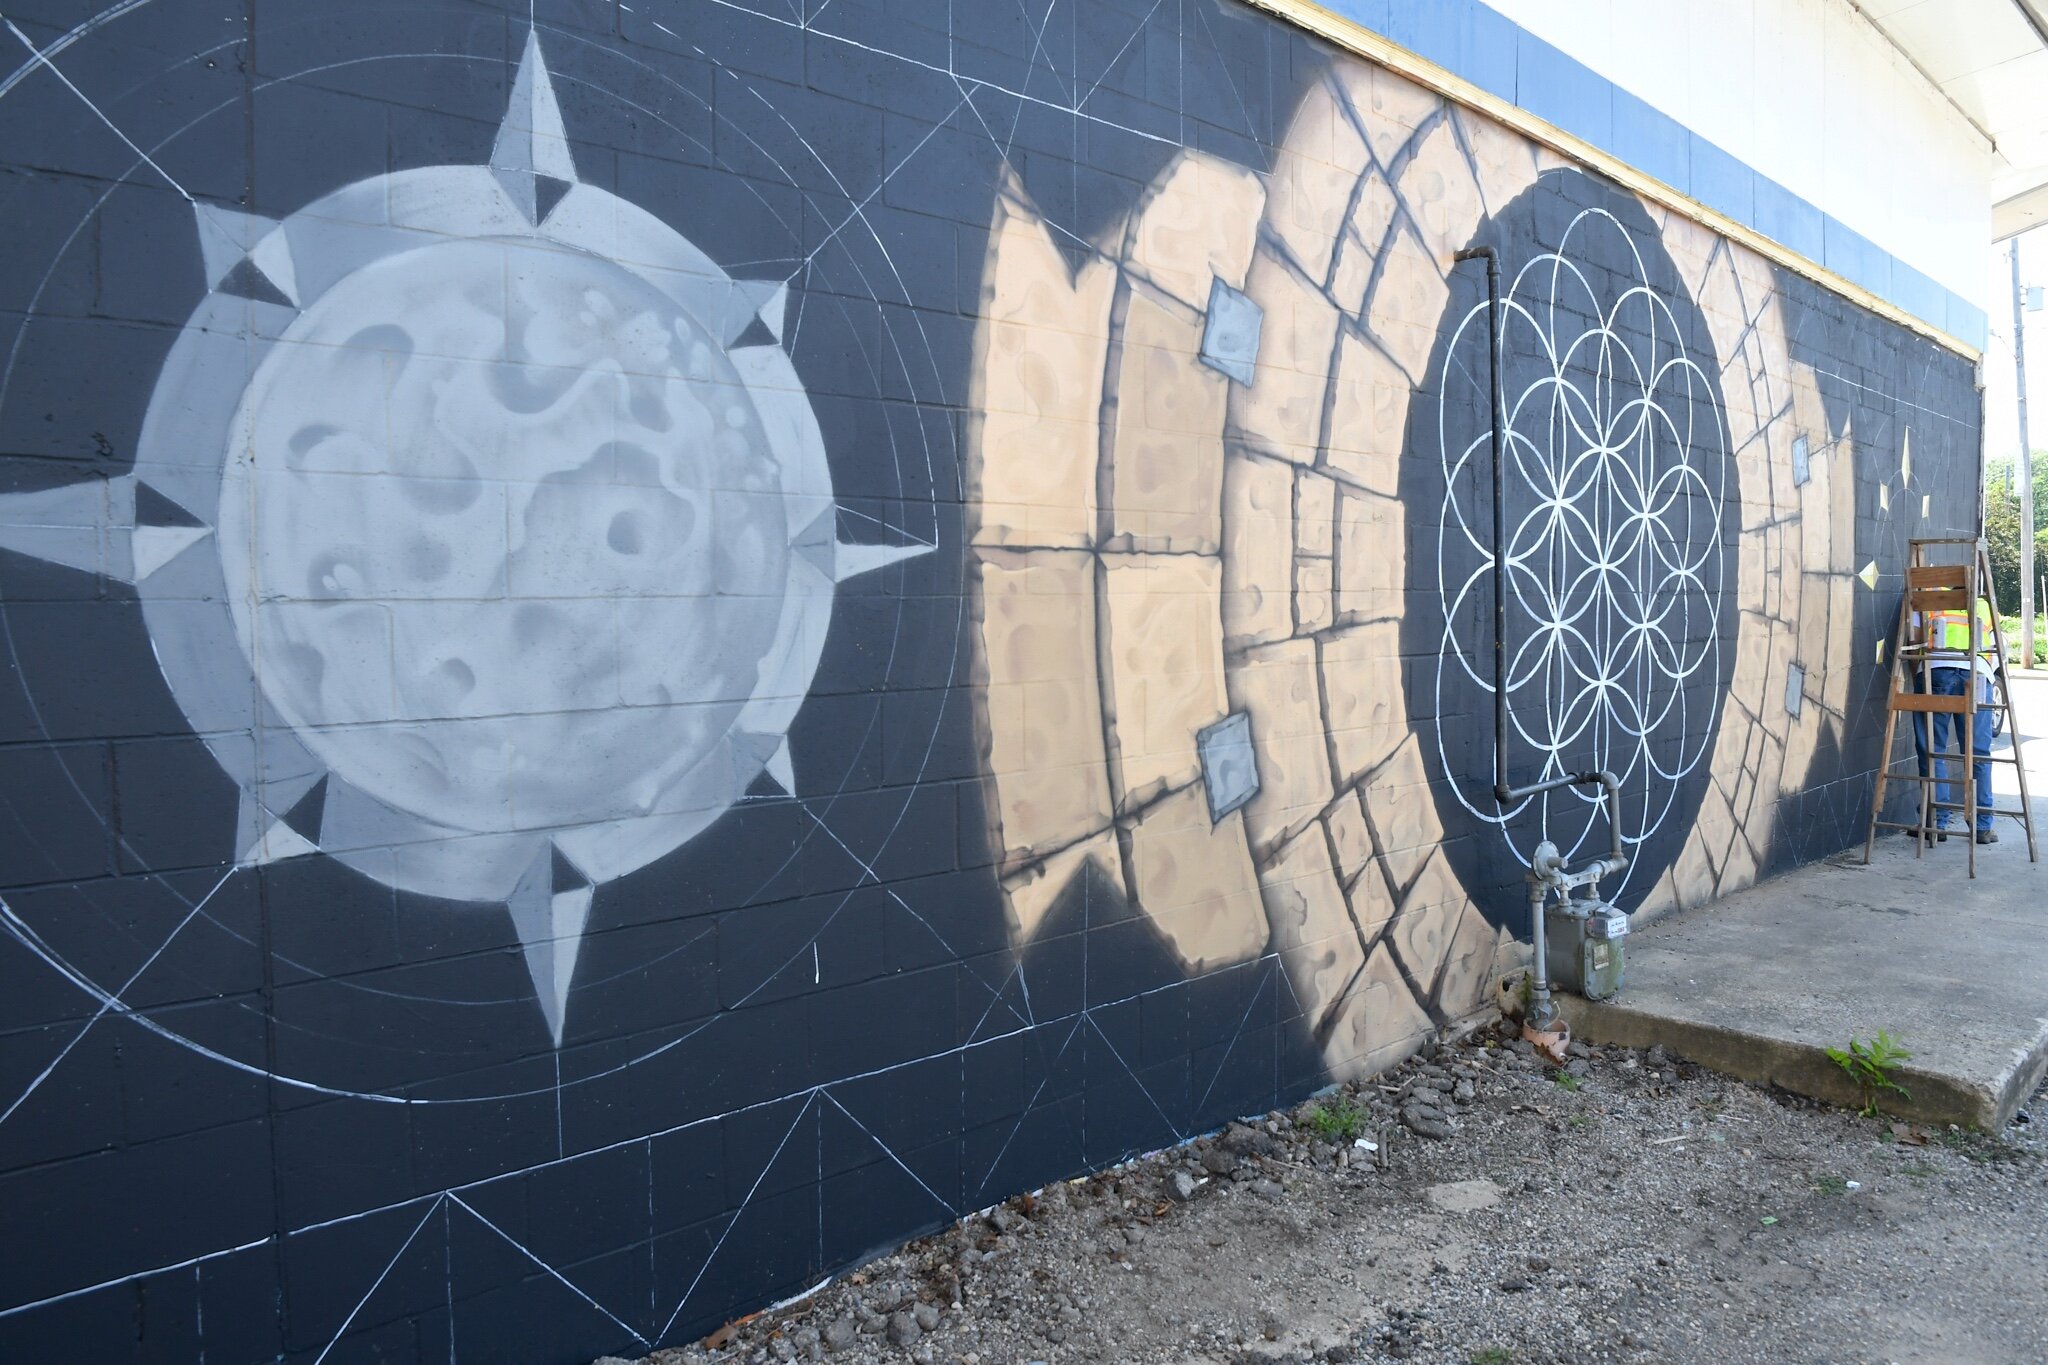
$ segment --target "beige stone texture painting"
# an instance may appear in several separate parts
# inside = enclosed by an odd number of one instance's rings
[[[1472,903],[1447,857],[1401,666],[1409,512],[1398,497],[1410,405],[1439,338],[1455,251],[1560,159],[1499,126],[1376,67],[1345,61],[1307,92],[1267,175],[1184,150],[1076,269],[1014,180],[1001,193],[986,262],[969,459],[979,722],[993,838],[1013,936],[1028,941],[1063,890],[1091,866],[1141,909],[1190,973],[1275,953],[1332,1075],[1373,1072],[1487,1005],[1500,975],[1525,953]],[[1818,387],[1790,356],[1768,266],[1688,220],[1652,211],[1715,337],[1740,504],[1737,661],[1711,758],[1711,785],[1681,855],[1646,896],[1646,912],[1697,904],[1753,880],[1780,795],[1805,781],[1818,734],[1842,724],[1853,596],[1853,479],[1830,473]],[[1201,736],[1233,716],[1247,726],[1257,791],[1221,802],[1205,776]],[[1231,303],[1260,320],[1254,349],[1215,335]],[[1810,433],[1812,477],[1794,484],[1790,445]],[[1794,661],[1803,669],[1806,704],[1794,718],[1783,702]]]

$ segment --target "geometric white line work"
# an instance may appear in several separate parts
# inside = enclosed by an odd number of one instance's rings
[[[1037,1035],[1057,1037],[1065,1024],[1064,1041],[1046,1060],[1048,1074],[1086,1028],[1107,1046],[1109,1041],[1093,1016],[1133,1005],[1151,996],[1190,989],[1195,981],[1181,981],[1088,1006],[1032,1026],[1020,1027],[950,1048],[773,1096],[722,1113],[702,1116],[658,1131],[595,1146],[586,1150],[472,1180],[437,1191],[292,1228],[281,1235],[288,1238],[424,1205],[425,1216],[405,1242],[408,1246],[443,1200],[453,1202],[642,1342],[662,1340],[688,1306],[688,1302],[807,1114],[823,1102],[830,1102],[953,1218],[965,1212],[922,1180],[897,1151],[845,1108],[833,1092],[838,1088]],[[564,1276],[544,1259],[491,1222],[460,1196],[726,1120],[794,1102],[802,1103],[739,1205],[728,1212],[726,1226],[656,1335],[645,1337]],[[1267,953],[1233,970],[1257,973],[1245,1011],[1221,1050],[1194,1110],[1201,1113],[1268,991],[1292,988],[1277,953]],[[256,1249],[277,1239],[265,1238],[0,1309],[0,1320],[103,1290]],[[1052,1077],[1047,1074],[1026,1101],[988,1171],[967,1186],[970,1203],[985,1192]],[[1177,1143],[1191,1136],[1172,1121],[1148,1091],[1144,1092]],[[1132,1086],[1142,1085],[1133,1070],[1112,1045],[1106,1048]],[[376,1279],[379,1284],[403,1253],[402,1245]],[[378,1286],[373,1283],[350,1315],[360,1311]],[[149,1023],[145,1015],[129,1014],[136,1022]]]
[[[122,993],[132,988],[187,926],[201,914],[207,904],[231,876],[232,872],[223,875],[206,894],[197,900],[161,943],[129,976],[120,989],[103,999],[94,1013],[63,1046],[49,1063],[0,1113],[0,1126],[4,1124],[56,1069],[100,1020],[117,1007]],[[0,900],[0,911],[12,918],[12,912]]]
[[[1652,286],[1634,238],[1614,215],[1595,207],[1577,214],[1556,251],[1539,254],[1506,283],[1500,308],[1503,374],[1538,373],[1521,391],[1503,394],[1502,478],[1507,509],[1529,509],[1506,528],[1508,734],[1502,737],[1513,763],[1536,759],[1518,783],[1590,769],[1614,771],[1625,790],[1623,839],[1638,846],[1657,832],[1711,745],[1718,697],[1721,649],[1717,627],[1724,591],[1723,511],[1728,461],[1716,387],[1707,366],[1691,354],[1672,304]],[[1452,758],[1463,735],[1446,731],[1448,683],[1492,696],[1488,643],[1464,626],[1491,610],[1493,578],[1488,421],[1463,448],[1450,449],[1452,385],[1437,400],[1444,493],[1436,575],[1446,618],[1437,651],[1435,728],[1440,759],[1462,806],[1495,829],[1521,862],[1508,824],[1528,809],[1539,812],[1542,834],[1572,852],[1606,831],[1597,793],[1544,793],[1503,809],[1478,767]],[[1461,363],[1485,391],[1487,306],[1483,300],[1459,320],[1444,373]],[[1601,288],[1578,261],[1633,263],[1633,277]]]

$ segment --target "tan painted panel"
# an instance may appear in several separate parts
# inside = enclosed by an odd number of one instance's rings
[[[1399,496],[1400,458],[1405,445],[1411,387],[1408,378],[1376,345],[1349,333],[1340,340],[1337,371],[1332,380],[1333,399],[1325,461],[1332,473],[1358,486],[1392,499]]]
[[[1325,1060],[1335,1077],[1346,1078],[1377,1072],[1418,1048],[1432,1029],[1431,1020],[1410,992],[1394,964],[1386,945],[1374,949],[1344,1003],[1325,1048]]]
[[[1006,866],[1014,866],[1046,850],[1064,847],[1108,826],[1110,811],[1094,633],[1094,558],[1078,551],[982,551],[976,571],[986,679],[983,712],[988,767],[995,791],[992,814]]]
[[[1448,946],[1437,997],[1437,1006],[1446,1014],[1454,1018],[1469,1016],[1487,1007],[1492,997],[1498,948],[1495,930],[1475,906],[1466,903]]]
[[[1422,383],[1438,334],[1438,326],[1449,297],[1448,283],[1438,262],[1410,235],[1398,235],[1386,250],[1379,284],[1373,293],[1370,320],[1371,330],[1413,385]]]
[[[1229,380],[1199,361],[1202,318],[1167,306],[1143,292],[1130,296],[1123,331],[1111,474],[1113,493],[1110,524],[1121,545],[1138,549],[1216,554],[1221,540],[1222,431]]]
[[[1165,291],[1197,309],[1206,308],[1213,277],[1241,289],[1267,193],[1256,172],[1220,159],[1184,149],[1158,178],[1137,211],[1129,231],[1126,255],[1131,268]]]
[[[1330,478],[1305,469],[1296,475],[1294,517],[1295,547],[1298,555],[1328,558],[1334,553],[1337,486]]]
[[[1386,872],[1376,855],[1360,868],[1355,878],[1347,884],[1347,892],[1352,918],[1363,943],[1370,944],[1377,941],[1386,925],[1397,911],[1393,889],[1389,884]],[[1358,797],[1353,793],[1342,799],[1356,801]]]
[[[1418,741],[1412,735],[1400,741],[1393,754],[1361,788],[1385,864],[1396,885],[1407,886],[1421,869],[1425,857],[1442,838],[1442,827],[1437,818]]]
[[[1155,798],[1164,788],[1184,786],[1200,778],[1195,732],[1222,718],[1228,709],[1222,673],[1222,628],[1219,610],[1221,567],[1216,559],[1192,555],[1104,554],[1105,584],[1103,598],[1109,679],[1107,698],[1115,723],[1119,785],[1125,808]]]
[[[1336,869],[1342,882],[1348,886],[1366,866],[1373,853],[1372,840],[1357,793],[1347,790],[1337,797],[1323,816],[1323,825],[1330,839]]]
[[[1310,640],[1300,640],[1259,647],[1228,675],[1234,706],[1249,713],[1261,788],[1245,809],[1248,829],[1255,851],[1264,851],[1311,823],[1333,796],[1320,705],[1315,644]]]
[[[1348,786],[1384,763],[1408,735],[1408,724],[1402,699],[1399,620],[1385,620],[1341,627],[1324,639],[1320,659],[1321,683],[1328,708],[1330,741],[1336,757],[1338,783]]]
[[[1397,189],[1413,221],[1420,225],[1423,247],[1432,253],[1440,270],[1451,270],[1453,254],[1468,244],[1484,213],[1484,202],[1459,138],[1457,121],[1446,117],[1410,146],[1410,159],[1402,171]]]
[[[1075,275],[1013,177],[998,200],[982,294],[983,324],[977,331],[974,393],[969,428],[968,491],[975,543],[1079,546],[1092,542],[1103,369],[1116,271],[1104,263],[1091,261]]]
[[[1389,927],[1388,939],[1399,952],[1400,959],[1415,976],[1418,986],[1425,992],[1432,987],[1438,972],[1447,958],[1462,915],[1468,907],[1462,901],[1400,910]]]
[[[1270,930],[1240,815],[1236,812],[1211,826],[1206,798],[1199,784],[1163,798],[1130,825],[1132,875],[1139,903],[1170,944],[1183,966],[1196,973],[1254,957],[1265,946]]]
[[[971,543],[994,546],[1085,548],[1093,544],[1096,531],[1096,461],[1101,437],[1097,420],[1070,421],[1015,412],[993,411],[969,415],[968,440],[981,458],[970,488]]]
[[[1272,865],[1260,880],[1274,948],[1281,952],[1296,993],[1311,1021],[1318,1020],[1343,996],[1364,963],[1364,953],[1353,926],[1320,830],[1310,830],[1279,848]]]
[[[1338,510],[1338,611],[1347,622],[1396,617],[1404,613],[1407,569],[1404,516],[1399,504],[1375,495],[1362,495],[1348,491],[1340,498]]]
[[[1376,152],[1384,163],[1426,122],[1445,108],[1445,102],[1433,92],[1391,70],[1374,66],[1363,76],[1346,76],[1347,83],[1352,90],[1354,102],[1362,112],[1369,108],[1372,117],[1365,119]]]
[[[1292,607],[1288,597],[1292,587],[1292,513],[1293,467],[1284,462],[1233,449],[1226,458],[1224,476],[1223,623],[1230,648],[1285,639],[1292,632]]]
[[[1459,127],[1478,171],[1479,185],[1489,212],[1499,212],[1533,183],[1542,168],[1536,150],[1529,142],[1490,120],[1459,111],[1457,115]]]
[[[1264,312],[1260,351],[1253,384],[1248,388],[1234,387],[1231,418],[1242,438],[1263,450],[1300,463],[1313,463],[1322,423],[1325,390],[1340,317],[1328,299],[1263,247],[1256,255],[1247,277],[1246,293]]]
[[[1341,109],[1328,83],[1314,86],[1304,97],[1290,123],[1284,147],[1276,153],[1269,188],[1268,225],[1287,251],[1319,284],[1327,279],[1335,237],[1341,229],[1355,179],[1366,161],[1364,141]]]
[[[1295,610],[1298,634],[1308,635],[1325,630],[1334,623],[1334,598],[1333,565],[1327,558],[1300,558],[1295,565]]]
[[[1359,191],[1358,198],[1350,219],[1350,230],[1363,249],[1360,259],[1348,266],[1340,262],[1339,281],[1353,279],[1354,272],[1368,275],[1395,224],[1402,207],[1393,189],[1378,172],[1374,171],[1367,176]],[[1333,296],[1345,307],[1357,312],[1363,303],[1364,278],[1358,278],[1356,294],[1347,288],[1333,288]]]

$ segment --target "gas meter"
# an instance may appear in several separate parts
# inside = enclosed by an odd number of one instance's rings
[[[1625,942],[1631,925],[1627,914],[1616,907],[1598,899],[1573,899],[1558,897],[1545,905],[1546,963],[1551,985],[1596,1001],[1614,997],[1622,988],[1625,964]]]

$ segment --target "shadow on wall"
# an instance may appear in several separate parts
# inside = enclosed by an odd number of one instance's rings
[[[1645,205],[1391,73],[1344,64],[1307,92],[1268,175],[1185,151],[1078,267],[1064,257],[1017,182],[1001,191],[986,270],[970,461],[978,637],[977,720],[987,756],[990,822],[1013,936],[1029,943],[1061,891],[1083,875],[1107,878],[1150,917],[1191,974],[1277,950],[1332,1075],[1370,1073],[1415,1048],[1428,1031],[1484,1008],[1526,925],[1518,869],[1539,836],[1577,847],[1605,832],[1575,793],[1501,812],[1490,797],[1490,544],[1483,280],[1451,259],[1474,241],[1503,250],[1510,477],[1510,762],[1519,777],[1603,765],[1624,778],[1632,866],[1617,898],[1637,913],[1696,905],[1751,883],[1766,868],[1842,846],[1876,760],[1859,704],[1877,661],[1863,649],[1911,525],[1952,521],[1912,478],[1910,406],[1851,453],[1843,412],[1868,408],[1810,339],[1791,353],[1816,293],[1689,221]],[[1873,328],[1836,306],[1831,344]],[[1870,500],[1889,537],[1874,550]]]

